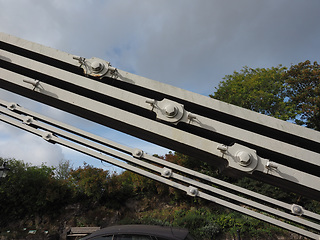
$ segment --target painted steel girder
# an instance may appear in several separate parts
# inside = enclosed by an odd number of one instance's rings
[[[114,68],[107,62],[97,58],[87,59],[82,58],[1,33],[0,38],[1,49],[0,54],[1,67],[0,78],[0,87],[7,90],[55,107],[151,142],[198,158],[225,169],[232,174],[239,175],[247,174],[260,180],[296,191],[319,200],[320,146],[320,133],[315,131],[250,111],[184,90],[135,75]]]

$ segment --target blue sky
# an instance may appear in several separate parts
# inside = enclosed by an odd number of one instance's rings
[[[87,58],[96,57],[105,59],[117,68],[205,95],[212,94],[224,76],[240,70],[244,66],[266,68],[281,64],[288,67],[293,64],[307,60],[319,61],[320,23],[320,0],[270,0],[266,1],[258,0],[113,0],[100,1],[78,0],[28,0],[0,0],[1,13],[0,18],[0,31],[6,33]],[[36,165],[45,162],[49,165],[57,165],[61,159],[73,161],[75,168],[85,162],[113,170],[113,166],[104,166],[98,161],[59,146],[49,144],[41,139],[0,122],[0,156],[21,159]],[[169,151],[99,126],[2,90],[0,90],[0,98],[9,101],[16,102],[25,107],[68,123],[73,123],[79,128],[99,134],[129,146],[140,148],[149,153],[164,154]]]

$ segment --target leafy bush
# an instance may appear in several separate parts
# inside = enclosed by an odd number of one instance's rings
[[[0,185],[0,204],[2,206],[2,214],[7,218],[0,218],[0,226],[6,225],[9,221],[23,218],[29,216],[40,215],[44,213],[52,213],[52,216],[56,214],[58,209],[71,202],[70,195],[70,190],[66,183],[54,178],[54,168],[43,165],[39,166],[31,166],[21,161],[13,159],[7,159],[8,165],[11,171],[10,171],[5,179],[3,179]],[[0,164],[4,161],[2,158]]]

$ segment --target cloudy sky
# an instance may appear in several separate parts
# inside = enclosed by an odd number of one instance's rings
[[[111,62],[117,68],[205,95],[212,94],[224,76],[240,70],[244,66],[266,68],[281,64],[288,67],[306,60],[319,61],[320,27],[320,0],[160,0],[12,0],[0,0],[0,31],[6,33],[87,58],[98,57]],[[93,165],[97,161],[56,145],[49,144],[41,139],[0,122],[0,156],[21,159],[36,165],[45,162],[49,165],[57,165],[61,159],[70,160],[76,166],[85,161]],[[155,153],[164,154],[168,150],[159,148],[133,138],[128,138],[108,129],[98,130],[99,126],[41,105],[0,89],[0,98],[9,101],[17,102],[21,105],[63,121],[71,122],[83,129],[100,133],[111,139],[132,147],[138,147],[151,154]],[[113,169],[109,165],[103,166],[99,162],[98,166]]]

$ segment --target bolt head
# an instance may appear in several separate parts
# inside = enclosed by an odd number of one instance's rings
[[[143,153],[143,151],[139,149],[135,149],[134,152],[134,156],[139,158],[142,157]]]
[[[164,108],[166,114],[168,117],[172,117],[176,116],[178,112],[178,108],[171,104],[167,104],[169,105],[165,106],[165,110]]]
[[[293,208],[293,212],[297,214],[299,214],[303,211],[302,210],[299,206],[294,206]]]
[[[53,134],[49,132],[45,132],[47,133],[44,133],[43,138],[44,139],[48,141],[49,141],[53,138]]]
[[[236,154],[236,155],[240,165],[244,166],[248,166],[251,162],[251,157],[252,157],[250,153],[243,151],[241,151]]]
[[[17,108],[17,104],[15,103],[10,103],[7,108],[10,110],[15,110]]]
[[[28,116],[24,119],[24,123],[28,125],[32,123],[33,122],[33,118],[29,116]]]
[[[103,70],[104,66],[103,64],[97,61],[95,61],[91,63],[91,67],[94,72],[99,72]]]
[[[198,189],[193,187],[190,187],[188,193],[188,195],[194,196],[198,195]]]

